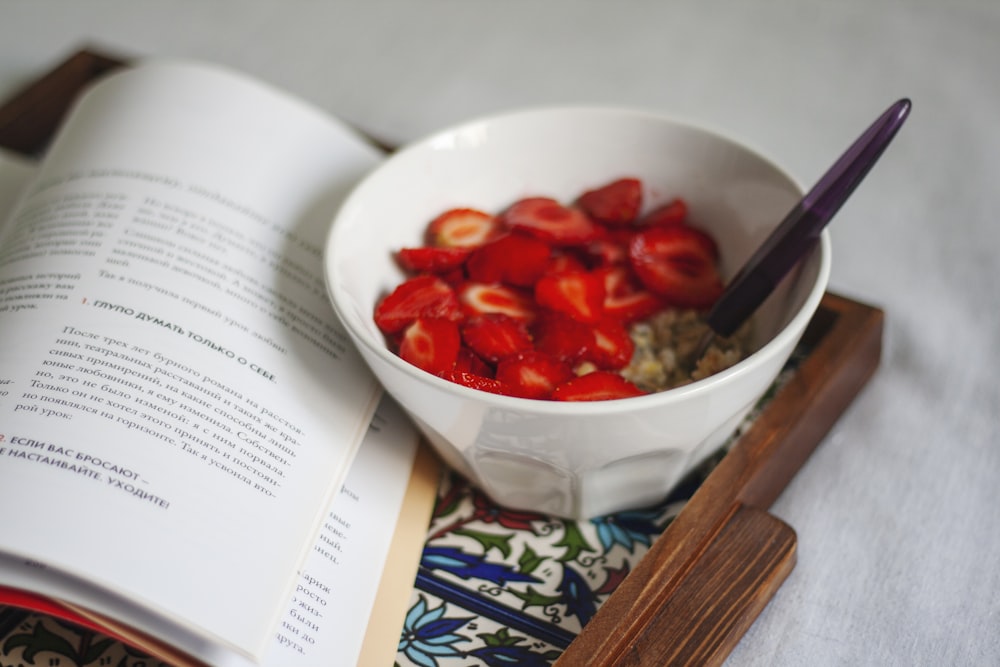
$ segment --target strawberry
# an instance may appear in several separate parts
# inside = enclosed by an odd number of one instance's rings
[[[433,273],[444,274],[461,267],[472,252],[471,248],[422,246],[414,248],[403,248],[397,252],[397,260],[402,268],[412,273]]]
[[[662,298],[645,289],[619,294],[606,296],[604,303],[604,312],[607,317],[612,318],[624,324],[630,324],[650,317],[665,308],[666,304]]]
[[[571,366],[563,360],[537,351],[529,351],[505,359],[497,365],[496,378],[509,388],[516,395],[527,398],[547,398],[555,387],[571,379],[574,375]]]
[[[495,394],[506,395],[512,395],[512,390],[498,380],[473,373],[455,370],[450,370],[439,374],[442,378],[467,387]]]
[[[586,357],[594,345],[594,336],[590,325],[576,320],[566,315],[552,311],[541,314],[532,327],[535,344],[537,350],[556,357],[569,363],[574,364]]]
[[[511,205],[501,216],[503,224],[510,229],[519,230],[536,237],[555,246],[578,245],[594,240],[602,235],[602,229],[580,210],[564,206],[554,199],[542,197],[533,197],[520,200]]]
[[[608,238],[595,240],[588,244],[584,250],[591,266],[612,266],[628,263],[628,239],[624,242]]]
[[[455,321],[461,319],[461,311],[455,292],[446,282],[432,275],[422,275],[405,281],[399,285],[376,306],[374,317],[377,327],[386,334],[398,333],[419,317],[440,318]]]
[[[643,184],[636,178],[621,178],[582,193],[570,207],[546,196],[520,199],[497,217],[473,208],[453,208],[428,223],[425,246],[402,248],[396,255],[399,266],[412,275],[375,306],[375,322],[402,359],[450,381],[487,392],[529,398],[572,401],[602,400],[641,395],[643,391],[616,372],[629,364],[635,348],[627,327],[668,307],[708,308],[723,290],[717,266],[718,250],[712,237],[687,223],[688,208],[684,199],[672,199],[640,216]]]
[[[568,315],[581,322],[595,322],[602,316],[605,291],[603,279],[595,274],[586,272],[564,272],[544,276],[536,283],[534,293],[536,302],[541,306]]]
[[[572,379],[555,387],[551,395],[552,399],[560,401],[589,401],[617,399],[645,395],[644,391],[615,372],[607,371],[595,371]]]
[[[632,358],[634,350],[634,343],[624,324],[614,319],[606,318],[597,323],[592,327],[594,343],[586,355],[586,359],[602,370],[619,370],[628,365]]]
[[[687,218],[688,210],[687,203],[682,199],[676,198],[654,208],[644,215],[639,221],[639,226],[668,226],[685,223]]]
[[[631,223],[636,217],[641,207],[642,197],[642,182],[635,178],[621,178],[598,188],[589,190],[580,195],[577,203],[582,210],[599,222],[610,225],[625,225]]]
[[[492,313],[467,319],[461,326],[460,331],[463,342],[478,356],[491,363],[496,363],[509,356],[531,349],[533,343],[524,322],[502,314]]]
[[[428,372],[437,374],[453,369],[456,362],[461,344],[458,326],[454,321],[442,319],[418,318],[404,330],[399,347],[399,356],[406,361]]]
[[[429,245],[443,247],[473,247],[481,245],[499,234],[501,226],[499,221],[496,217],[478,209],[466,208],[455,208],[446,211],[432,220],[428,225],[426,232],[426,240]]]
[[[634,237],[629,247],[630,261],[641,282],[651,291],[678,307],[703,309],[711,306],[724,289],[715,264],[718,256],[714,240],[707,234],[689,225],[674,225],[666,227],[654,227],[639,233]]]
[[[550,247],[545,243],[535,238],[519,234],[506,234],[475,249],[468,258],[467,271],[470,280],[485,283],[502,283],[518,286],[532,286],[546,269],[551,253]]]
[[[552,253],[543,274],[554,274],[577,271],[586,271],[586,266],[576,254],[561,251]]]
[[[469,315],[492,313],[500,313],[524,321],[529,321],[535,318],[535,307],[529,296],[518,290],[501,285],[471,282],[467,282],[458,287],[458,299],[464,312]]]
[[[629,266],[615,266],[598,269],[595,274],[601,276],[605,285],[605,296],[603,307],[605,315],[626,324],[647,318],[665,308],[664,300],[638,285]]]
[[[494,369],[468,348],[463,345],[459,350],[453,371],[468,373],[485,377],[492,377],[494,373]]]

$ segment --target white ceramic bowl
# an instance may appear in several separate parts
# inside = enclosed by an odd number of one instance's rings
[[[524,110],[478,120],[441,132],[398,151],[359,183],[344,203],[333,224],[324,257],[328,288],[336,311],[367,363],[447,463],[471,479],[501,505],[574,518],[585,518],[656,503],[695,465],[721,446],[780,371],[818,305],[828,281],[831,245],[825,232],[816,250],[790,274],[755,316],[756,350],[740,363],[716,375],[681,388],[635,398],[583,403],[568,403],[499,396],[451,383],[406,363],[388,349],[372,318],[376,302],[404,279],[392,256],[400,247],[421,245],[426,222],[448,208],[467,205],[496,213],[520,197],[539,194],[568,202],[584,190],[622,176],[638,176],[646,185],[645,209],[678,195],[687,200],[692,221],[712,232],[720,246],[723,277],[728,279],[802,195],[800,187],[781,169],[741,144],[708,131],[652,114],[624,109],[575,107]]]

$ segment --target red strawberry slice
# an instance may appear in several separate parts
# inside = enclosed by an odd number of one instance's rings
[[[481,246],[472,252],[467,263],[467,272],[471,281],[486,283],[503,283],[516,286],[532,286],[546,269],[551,253],[550,246],[538,239],[520,234],[506,234]]]
[[[632,397],[644,395],[644,391],[615,372],[607,371],[595,371],[572,379],[556,387],[551,394],[552,399],[560,401],[587,401],[608,400]]]
[[[439,374],[454,368],[461,344],[458,326],[455,322],[448,320],[419,318],[406,328],[400,341],[399,356],[406,361],[430,373]]]
[[[664,299],[646,290],[639,290],[633,292],[606,296],[604,303],[604,312],[607,317],[617,320],[625,324],[630,324],[650,317],[665,308],[666,304]]]
[[[634,343],[625,326],[621,322],[614,319],[606,318],[593,326],[594,343],[585,357],[601,370],[619,370],[628,365],[632,358],[634,350]]]
[[[462,266],[472,251],[471,248],[449,247],[438,247],[425,246],[412,248],[403,248],[397,252],[397,259],[401,267],[412,273],[447,273]]]
[[[603,304],[605,296],[604,279],[596,274],[585,272],[564,272],[544,276],[536,283],[534,293],[536,302],[541,306],[567,315],[581,322],[596,322],[603,315]]]
[[[611,225],[625,225],[631,223],[637,216],[641,207],[642,199],[642,184],[639,179],[630,177],[619,179],[600,187],[586,191],[579,198],[577,202],[581,209],[600,222]]]
[[[588,355],[594,344],[594,335],[590,325],[574,319],[566,315],[555,312],[544,312],[533,325],[532,330],[536,349],[574,365]]]
[[[573,378],[574,374],[571,366],[563,360],[537,351],[530,351],[507,358],[497,365],[496,378],[508,387],[516,395],[527,398],[547,398],[555,387]]]
[[[605,316],[627,324],[647,318],[664,309],[666,305],[663,299],[638,285],[629,266],[616,266],[598,269],[595,273],[603,278],[605,286],[605,297],[603,307]]]
[[[620,265],[628,262],[628,240],[622,241],[610,239],[599,239],[588,244],[585,249],[586,254],[590,261],[590,265],[598,267]]]
[[[559,246],[583,244],[602,236],[602,228],[580,210],[564,206],[554,199],[543,197],[534,197],[520,200],[511,205],[501,216],[502,221],[508,228],[522,231],[553,245]]]
[[[376,306],[374,317],[377,327],[386,334],[394,334],[402,330],[419,317],[436,318],[458,321],[462,316],[460,306],[454,290],[446,282],[432,275],[422,275],[405,281],[399,285]]]
[[[560,251],[552,254],[543,274],[557,274],[567,272],[573,272],[586,271],[586,266],[577,255],[569,252]]]
[[[503,285],[468,282],[461,285],[458,289],[458,299],[463,310],[469,315],[493,313],[500,313],[524,321],[529,321],[535,318],[535,306],[530,297],[518,290]]]
[[[446,211],[432,220],[428,225],[426,233],[426,240],[429,245],[448,247],[473,247],[481,245],[500,233],[501,227],[500,222],[496,217],[478,209],[468,208],[456,208]]]
[[[685,201],[679,198],[676,198],[654,208],[644,215],[639,221],[639,226],[668,226],[682,224],[686,222],[688,211],[688,207]]]
[[[456,370],[450,370],[440,374],[441,377],[452,382],[475,389],[495,394],[508,395],[512,395],[512,390],[497,379],[478,375],[474,373]]]
[[[454,368],[455,372],[464,372],[486,377],[492,377],[494,373],[494,369],[468,348],[463,346],[459,351]]]
[[[678,307],[703,309],[711,306],[724,289],[716,267],[717,249],[712,238],[696,228],[685,225],[651,228],[636,235],[629,247],[630,261],[641,282],[651,291]]]
[[[461,338],[469,348],[484,360],[495,364],[505,358],[532,348],[533,343],[524,322],[505,315],[494,313],[471,318],[465,321],[460,328]]]

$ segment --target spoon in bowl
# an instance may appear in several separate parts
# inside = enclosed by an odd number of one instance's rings
[[[725,337],[732,335],[760,305],[788,272],[817,242],[822,230],[853,192],[885,150],[906,118],[911,107],[910,99],[903,98],[894,103],[875,120],[790,211],[729,282],[707,316],[708,330],[700,340],[694,361],[700,360],[716,336]]]

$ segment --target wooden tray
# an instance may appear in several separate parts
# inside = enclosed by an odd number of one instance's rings
[[[828,292],[802,340],[808,355],[696,492],[687,505],[559,658],[556,665],[607,665],[721,664],[794,567],[797,536],[792,528],[766,511],[873,374],[880,361],[884,312],[876,308]],[[126,64],[126,59],[83,48],[0,107],[0,146],[30,156],[41,156],[79,90],[99,75]]]

